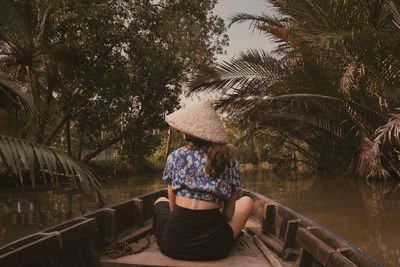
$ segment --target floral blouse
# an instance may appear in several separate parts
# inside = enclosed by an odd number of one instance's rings
[[[220,200],[225,200],[243,184],[239,171],[239,164],[236,158],[232,158],[221,175],[215,178],[210,177],[205,171],[206,159],[207,161],[204,151],[192,150],[186,147],[182,147],[172,152],[169,156],[168,156],[163,175],[163,180],[172,186],[174,193],[178,196],[186,197],[211,202],[216,202]]]

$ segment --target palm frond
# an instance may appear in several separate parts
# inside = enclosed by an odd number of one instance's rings
[[[356,2],[351,2],[343,0],[331,1],[333,0],[316,0],[304,1],[288,0],[286,5],[283,8],[284,13],[289,14],[296,22],[295,24],[296,30],[301,31],[303,36],[307,39],[313,39],[317,38],[317,40],[321,38],[325,39],[336,38],[345,35],[351,34],[351,30],[361,21],[365,18],[366,3],[362,1]]]
[[[386,178],[390,175],[383,165],[380,156],[379,147],[368,138],[366,134],[362,134],[361,139],[360,150],[357,165],[357,171],[360,176],[367,179],[377,177]]]
[[[392,116],[390,120],[384,125],[377,129],[376,134],[377,132],[377,136],[374,141],[375,143],[384,144],[389,144],[394,146],[396,145],[400,145],[400,113],[395,113],[397,114],[392,114]]]
[[[400,82],[400,2],[391,0],[358,1],[336,0],[268,0],[275,10],[274,16],[264,15],[260,16],[240,13],[230,18],[230,24],[246,22],[250,22],[252,29],[266,34],[276,42],[278,48],[273,52],[283,56],[278,60],[266,54],[260,54],[253,57],[244,55],[217,67],[210,76],[198,76],[197,83],[193,84],[193,91],[201,91],[208,90],[222,93],[222,97],[215,104],[244,127],[251,126],[278,130],[283,123],[306,130],[310,143],[316,142],[316,147],[323,148],[332,138],[320,133],[315,137],[314,132],[321,131],[337,137],[347,139],[352,148],[348,150],[341,145],[331,149],[335,153],[350,153],[353,161],[358,160],[358,173],[366,177],[377,177],[400,176],[400,114],[393,114],[391,120],[389,113],[400,104],[399,90]]]
[[[273,51],[278,54],[287,53],[293,51],[295,47],[301,46],[305,42],[302,38],[293,31],[292,26],[291,20],[289,17],[277,18],[266,15],[259,16],[257,15],[252,15],[244,13],[239,13],[230,17],[230,25],[237,23],[250,22],[250,27],[253,27],[253,29],[268,34],[274,40],[278,47]]]
[[[394,113],[388,122],[377,129],[376,133],[376,137],[373,141],[373,144],[370,152],[374,161],[378,162],[380,166],[384,166],[381,168],[377,168],[372,170],[370,176],[373,177],[387,178],[389,176],[396,176],[400,177],[400,164],[399,160],[400,152],[400,113]]]
[[[284,94],[275,96],[271,96],[273,95],[261,97],[257,96],[249,97],[245,99],[237,99],[236,101],[232,101],[228,95],[216,102],[218,107],[223,109],[230,105],[234,105],[234,109],[244,111],[250,113],[262,110],[268,108],[270,112],[274,107],[273,105],[281,101],[297,102],[304,101],[317,101],[320,105],[324,102],[333,102],[338,103],[357,111],[362,110],[371,120],[371,115],[380,122],[386,121],[386,117],[382,114],[366,105],[347,99],[340,98],[327,95],[315,94],[299,93],[297,94]],[[288,107],[286,103],[284,106]]]
[[[387,1],[388,3],[388,9],[389,11],[392,15],[392,20],[395,25],[399,30],[400,28],[400,12],[396,5],[393,1]]]
[[[61,178],[71,179],[75,184],[77,181],[80,186],[86,193],[94,190],[98,192],[101,186],[90,171],[80,163],[74,160],[68,156],[52,148],[49,148],[42,145],[33,143],[23,139],[19,139],[3,135],[0,135],[0,158],[3,164],[9,167],[18,179],[20,185],[24,187],[24,176],[26,172],[29,172],[29,176],[33,187],[37,184],[37,180],[40,172],[45,183],[49,177],[52,186],[58,188]],[[37,169],[36,164],[40,167]]]
[[[259,29],[264,26],[267,25],[275,27],[284,27],[287,20],[279,20],[275,18],[271,17],[267,15],[253,15],[245,13],[237,13],[228,18],[229,22],[228,27],[229,25],[229,27],[236,23],[250,22],[252,26]]]
[[[29,112],[33,110],[33,106],[31,102],[25,94],[21,93],[18,83],[7,76],[0,74],[0,108],[9,109],[11,108],[15,110],[23,110]]]
[[[340,124],[337,124],[330,120],[325,119],[319,116],[316,116],[301,114],[282,112],[274,114],[267,114],[262,122],[267,124],[269,121],[273,121],[280,120],[283,124],[283,120],[292,121],[298,124],[307,125],[336,137],[341,140],[351,145],[355,144],[351,143],[347,136],[344,132]]]
[[[189,93],[200,91],[219,91],[223,93],[231,92],[241,88],[251,89],[256,90],[274,83],[282,77],[288,74],[290,70],[286,67],[277,59],[269,55],[265,51],[249,50],[241,54],[238,58],[234,58],[229,61],[226,61],[220,64],[213,70],[207,73],[201,73],[193,77],[193,79],[188,84],[190,88]]]

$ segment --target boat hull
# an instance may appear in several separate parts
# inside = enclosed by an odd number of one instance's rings
[[[156,199],[162,196],[167,197],[167,192],[165,188],[157,191],[141,195],[129,200],[114,204],[44,230],[35,234],[22,238],[0,248],[0,266],[132,266],[138,266],[149,265],[143,261],[146,254],[125,259],[130,264],[121,264],[124,259],[114,260],[101,255],[107,246],[116,241],[125,242],[131,244],[148,236],[152,229],[153,204]],[[377,261],[338,236],[309,219],[270,199],[251,190],[243,189],[240,194],[251,197],[254,201],[254,207],[249,222],[246,226],[244,235],[247,242],[248,253],[256,255],[253,266],[297,266],[301,267],[320,266],[357,266],[374,267],[382,265]],[[152,260],[147,260],[151,266],[186,266],[181,262],[167,259],[156,249],[145,253],[153,253]],[[226,259],[226,265],[233,266],[237,264],[251,263],[244,253],[239,252]],[[223,262],[217,262],[215,266],[225,266]],[[153,255],[160,255],[159,260]],[[265,264],[260,265],[261,259]]]

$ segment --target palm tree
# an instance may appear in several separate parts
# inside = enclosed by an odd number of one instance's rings
[[[30,102],[27,98],[28,97],[19,91],[15,86],[15,81],[3,74],[0,74],[0,107],[4,108],[8,110],[12,109],[13,111],[17,111],[23,109],[28,112],[32,110],[32,106]]]
[[[221,92],[223,95],[217,105],[242,122],[243,126],[258,129],[271,127],[289,138],[301,139],[307,144],[308,156],[318,160],[322,170],[327,166],[341,166],[347,169],[356,167],[358,173],[366,177],[377,177],[400,176],[398,155],[393,146],[398,146],[397,128],[400,122],[397,115],[391,116],[399,102],[398,89],[400,85],[399,43],[400,39],[399,18],[399,3],[394,1],[348,1],[314,0],[310,1],[280,0],[270,0],[277,16],[238,14],[232,17],[231,23],[250,21],[255,28],[273,37],[278,47],[271,55],[261,51],[247,51],[238,58],[222,63],[210,72],[200,74],[191,82],[191,92],[208,90]]]
[[[41,142],[40,132],[48,112],[43,92],[50,97],[54,89],[51,84],[57,77],[57,58],[62,45],[57,43],[57,33],[55,29],[55,22],[61,18],[58,13],[59,1],[41,1],[19,0],[12,1],[0,0],[0,64],[3,74],[0,75],[0,107],[2,120],[7,117],[11,117],[7,129],[18,120],[23,120],[25,124],[33,120],[36,124],[34,128],[37,132],[33,138]],[[35,187],[40,177],[44,183],[49,183],[54,187],[59,187],[61,177],[78,187],[78,185],[86,192],[95,191],[99,197],[100,205],[104,203],[100,191],[100,185],[91,172],[79,162],[57,150],[28,140],[5,135],[3,130],[0,134],[0,159],[1,165],[6,166],[15,175],[20,186],[24,186],[27,182],[23,177],[29,177],[31,186]],[[54,77],[53,81],[47,77]]]
[[[75,186],[79,186],[86,192],[95,191],[99,198],[100,205],[103,205],[104,201],[100,192],[100,185],[93,175],[85,166],[56,149],[33,143],[29,141],[0,134],[0,163],[11,169],[14,174],[18,179],[20,186],[24,186],[24,174],[28,171],[31,184],[34,189],[39,171],[46,184],[48,178],[53,187],[58,187],[60,178],[65,178],[70,179]],[[15,85],[17,84],[9,78],[5,77],[1,77],[0,82],[0,109],[8,109],[16,115],[16,111],[23,112],[36,112],[31,104]]]
[[[68,57],[68,49],[65,49],[72,44],[59,41],[61,34],[56,25],[60,25],[66,15],[63,8],[63,1],[53,0],[49,1],[45,0],[34,1],[28,0],[16,0],[10,1],[4,0],[0,0],[0,67],[2,71],[24,85],[27,92],[31,99],[32,105],[35,106],[36,113],[32,114],[34,123],[32,126],[32,137],[39,143],[44,143],[45,135],[45,131],[49,118],[50,105],[53,99],[53,95],[56,91],[56,87],[60,84],[60,63],[63,57]]]

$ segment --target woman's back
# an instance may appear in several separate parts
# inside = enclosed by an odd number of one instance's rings
[[[185,146],[173,151],[168,157],[164,171],[163,179],[166,183],[171,184],[173,190],[176,195],[182,197],[217,203],[227,199],[238,187],[242,186],[242,181],[240,177],[239,164],[236,158],[232,158],[218,177],[211,177],[206,171],[207,156],[205,152],[201,150],[191,149]]]

